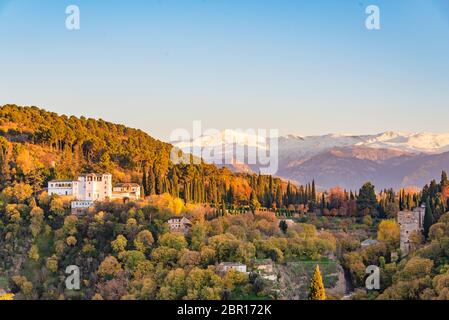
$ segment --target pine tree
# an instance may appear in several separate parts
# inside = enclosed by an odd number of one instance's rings
[[[320,270],[319,265],[317,265],[310,283],[309,290],[309,300],[326,300],[326,297],[325,290]]]
[[[376,208],[377,202],[375,191],[375,187],[369,182],[366,182],[362,187],[359,192],[359,194],[357,198],[357,206],[359,211],[365,213],[369,213],[371,214],[374,210]]]

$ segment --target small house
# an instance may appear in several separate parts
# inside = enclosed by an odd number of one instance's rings
[[[379,241],[374,239],[367,239],[362,242],[361,243],[361,247],[364,248],[368,247],[372,245],[375,245],[379,243]]]
[[[232,262],[222,262],[216,266],[216,269],[217,273],[225,274],[226,273],[231,270],[233,270],[244,273],[247,273],[247,267],[245,264]]]
[[[170,232],[181,232],[185,234],[186,234],[190,231],[192,224],[189,219],[183,216],[174,216],[168,220],[168,223],[170,228]]]

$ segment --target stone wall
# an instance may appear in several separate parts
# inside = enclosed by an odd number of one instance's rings
[[[410,238],[411,235],[416,232],[423,232],[423,225],[425,210],[425,208],[419,207],[411,211],[400,211],[398,214],[398,223],[400,226],[400,249],[403,256],[408,255],[413,248],[411,247]]]

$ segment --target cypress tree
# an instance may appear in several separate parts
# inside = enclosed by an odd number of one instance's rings
[[[442,171],[441,180],[441,187],[444,187],[449,185],[449,182],[447,174],[445,171]]]
[[[309,300],[326,300],[326,297],[325,290],[320,270],[319,265],[317,265],[310,283],[309,290]]]
[[[323,191],[320,205],[321,213],[322,214],[324,213],[325,205],[325,196]]]
[[[147,175],[146,168],[143,169],[142,186],[143,184],[144,195],[147,196],[148,194],[147,177]]]
[[[426,207],[423,225],[424,230],[424,234],[426,238],[428,238],[429,230],[433,223],[433,214],[430,203],[430,198],[428,197],[426,201]]]
[[[316,202],[316,193],[315,182],[313,179],[312,183],[311,192],[312,201],[315,202]]]

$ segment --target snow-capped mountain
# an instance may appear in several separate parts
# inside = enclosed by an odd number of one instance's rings
[[[437,177],[442,170],[449,170],[449,133],[411,133],[385,132],[380,134],[370,135],[356,135],[334,134],[319,136],[297,136],[291,135],[280,137],[277,142],[279,168],[277,175],[301,183],[305,183],[312,179],[316,180],[318,185],[324,188],[332,187],[336,185],[352,189],[358,188],[362,182],[369,180],[377,183],[378,187],[393,187],[397,188],[412,185],[421,186],[429,180]],[[228,166],[235,170],[250,169],[257,172],[259,167],[253,164],[245,166],[243,163],[247,160],[248,154],[259,152],[269,152],[273,150],[267,143],[265,136],[252,132],[226,130],[226,131],[199,137],[191,141],[175,142],[173,144],[184,151],[207,159],[207,155],[211,155],[215,159],[222,157],[234,158],[234,163]],[[235,159],[245,160],[239,162]]]
[[[386,148],[418,153],[420,152],[425,153],[440,153],[449,151],[449,133],[440,134],[428,133],[419,133],[411,134],[391,132],[386,132],[368,139],[363,143],[361,145],[374,148]]]
[[[440,134],[426,133],[416,133],[412,134],[406,133],[387,132],[375,135],[362,135],[358,136],[350,135],[337,135],[333,134],[321,136],[315,136],[301,137],[291,136],[281,137],[280,144],[283,150],[289,150],[293,152],[297,155],[314,154],[337,147],[348,147],[352,146],[373,148],[380,149],[391,149],[411,153],[441,153],[449,151],[449,133]]]
[[[189,141],[170,141],[176,147],[187,153],[191,153],[199,157],[208,158],[208,156],[212,157],[229,156],[234,158],[238,157],[234,155],[242,155],[247,154],[248,150],[267,150],[266,140],[263,135],[256,132],[231,130],[228,129],[221,132],[213,132],[208,135],[203,135]]]

